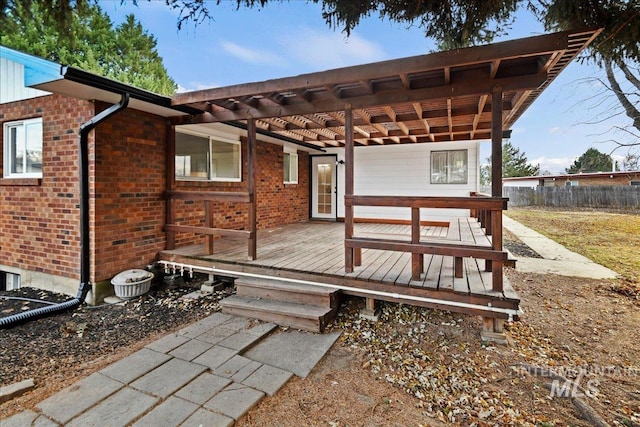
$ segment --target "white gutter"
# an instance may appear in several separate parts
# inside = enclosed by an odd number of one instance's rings
[[[513,316],[524,314],[521,309],[516,310],[506,308],[494,307],[489,303],[487,306],[476,304],[436,299],[432,298],[407,295],[390,292],[365,289],[355,287],[329,284],[303,280],[272,276],[229,270],[220,269],[213,267],[210,268],[187,264],[167,261],[162,260],[158,262],[164,265],[165,272],[171,271],[175,272],[180,271],[180,273],[187,272],[191,275],[195,272],[200,272],[208,274],[216,274],[232,276],[240,276],[283,281],[293,283],[322,287],[331,289],[348,291],[375,296],[380,296],[397,299],[403,299],[412,301],[478,310],[500,313],[508,315],[508,321],[513,322]]]

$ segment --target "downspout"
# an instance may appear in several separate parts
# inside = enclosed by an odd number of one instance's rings
[[[79,129],[79,167],[80,191],[80,283],[75,297],[62,303],[54,304],[5,317],[0,319],[0,329],[6,329],[27,321],[68,310],[76,307],[84,303],[88,293],[91,289],[90,276],[90,215],[89,184],[89,170],[88,137],[91,130],[104,121],[127,107],[129,100],[129,92],[124,92],[120,102],[109,107],[81,125]]]

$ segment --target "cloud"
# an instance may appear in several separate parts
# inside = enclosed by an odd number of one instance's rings
[[[293,34],[288,34],[282,39],[281,43],[289,56],[295,58],[300,62],[310,66],[315,70],[329,69],[377,61],[386,59],[386,55],[382,46],[365,39],[353,33],[348,38],[340,33],[325,31],[321,32],[308,28],[300,28]]]
[[[548,158],[543,156],[538,158],[529,160],[529,163],[533,165],[539,164],[541,172],[548,171],[555,174],[564,173],[565,169],[569,167],[573,163],[575,158],[564,157],[554,158]]]
[[[266,51],[247,48],[232,42],[226,41],[222,41],[221,46],[225,52],[245,62],[254,64],[271,65],[282,65],[284,60],[277,55]]]
[[[181,93],[199,90],[209,89],[214,88],[222,86],[221,85],[214,83],[191,82],[189,82],[184,85],[178,83],[177,93]]]

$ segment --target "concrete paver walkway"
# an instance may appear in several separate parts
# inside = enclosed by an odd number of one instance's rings
[[[617,273],[581,255],[571,251],[541,234],[508,217],[503,215],[503,226],[543,258],[541,259],[514,256],[517,260],[516,271],[535,273],[550,273],[567,276],[600,279],[617,278]]]
[[[339,333],[318,335],[296,331],[276,332],[277,325],[268,323],[250,327],[247,319],[220,313],[215,314],[151,343],[137,352],[79,381],[36,405],[36,410],[21,412],[1,422],[2,427],[43,426],[163,426],[231,426],[266,395],[273,395],[294,375],[305,377],[339,337]]]

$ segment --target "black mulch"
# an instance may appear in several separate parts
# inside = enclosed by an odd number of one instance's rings
[[[8,329],[0,330],[0,387],[30,378],[38,383],[59,375],[72,365],[89,362],[101,356],[107,355],[162,332],[171,331],[209,315],[219,310],[218,300],[233,292],[232,288],[195,300],[179,300],[179,297],[198,289],[200,282],[189,284],[178,280],[179,285],[165,286],[160,289],[152,288],[150,292],[136,299],[130,300],[121,305],[82,306],[73,310],[21,324]],[[58,302],[68,300],[68,296],[30,288],[23,288],[18,290],[0,292],[0,317],[4,317],[30,309],[42,307],[40,303],[6,299],[1,296],[26,298]]]

